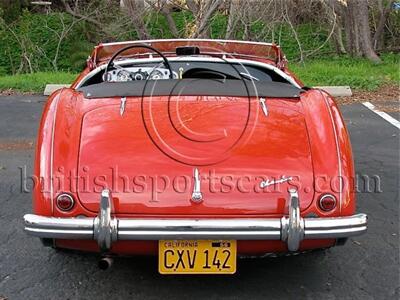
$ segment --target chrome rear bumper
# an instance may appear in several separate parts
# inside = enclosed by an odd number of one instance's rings
[[[358,214],[351,216],[332,218],[301,218],[297,191],[290,191],[290,197],[289,216],[280,218],[248,219],[241,218],[231,219],[134,219],[116,218],[111,216],[111,197],[109,191],[105,190],[102,193],[100,214],[94,218],[57,218],[28,214],[24,216],[25,230],[28,234],[42,238],[65,239],[93,239],[97,241],[102,251],[108,251],[111,247],[112,243],[118,240],[152,240],[175,239],[223,239],[246,240],[281,240],[287,242],[289,251],[297,251],[302,240],[309,239],[319,239],[344,238],[363,234],[367,229],[367,214]]]

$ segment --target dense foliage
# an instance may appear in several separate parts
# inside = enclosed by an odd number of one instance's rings
[[[90,25],[83,22],[72,24],[73,20],[71,16],[65,13],[56,12],[47,14],[33,13],[25,10],[14,22],[7,24],[4,20],[0,27],[0,75],[46,71],[53,71],[57,70],[77,72],[82,68],[93,46],[105,38],[100,35],[94,36],[90,34],[91,29]],[[299,56],[299,48],[291,30],[287,24],[277,27],[276,32],[268,32],[263,37],[263,41],[273,41],[281,45],[289,60],[296,60]],[[306,54],[321,45],[327,38],[328,33],[317,25],[310,23],[305,23],[297,26],[297,34],[302,43],[302,49]],[[171,38],[172,36],[164,16],[159,14],[150,14],[147,23],[154,38]],[[224,38],[227,20],[226,16],[220,14],[213,17],[210,23],[210,34],[212,38]],[[185,30],[184,24],[193,17],[188,13],[173,13],[174,20],[180,29]],[[127,26],[126,31],[118,36],[117,40],[137,39],[136,32]],[[333,53],[333,44],[328,41],[318,52],[314,53],[312,57]],[[254,23],[250,29],[251,32],[261,32],[263,28],[263,22],[259,21]],[[65,34],[65,38],[61,42],[60,50],[56,50],[61,34]],[[243,39],[243,32],[238,31],[234,38]],[[57,61],[53,62],[55,55],[59,55]]]
[[[52,7],[32,6],[28,0],[3,0],[0,4],[0,76],[42,72],[42,79],[53,72],[69,72],[68,78],[82,69],[88,56],[95,45],[100,42],[132,40],[143,38],[205,37],[192,34],[200,24],[201,14],[182,6],[177,10],[169,8],[167,13],[158,7],[149,7],[143,12],[137,5],[145,1],[124,0],[124,3],[131,3],[132,9],[124,12],[119,6],[120,0],[107,0],[53,1]],[[337,27],[339,19],[332,20],[332,10],[320,3],[330,3],[316,0],[310,1],[303,1],[301,6],[292,8],[290,0],[255,2],[248,0],[240,2],[223,0],[219,10],[214,10],[207,22],[206,37],[223,39],[228,37],[230,20],[237,22],[228,39],[274,42],[280,45],[290,62],[303,62],[296,67],[300,73],[310,67],[310,75],[305,74],[307,82],[314,84],[319,82],[321,78],[332,84],[338,84],[346,80],[350,83],[360,87],[377,85],[384,81],[386,77],[371,75],[369,73],[386,71],[387,80],[398,80],[398,55],[389,53],[393,50],[398,52],[400,39],[400,24],[399,11],[392,10],[386,19],[385,28],[379,40],[379,45],[384,45],[385,49],[375,48],[380,53],[388,52],[384,55],[383,66],[375,67],[368,62],[336,54],[347,52],[338,48],[338,42],[332,29]],[[370,11],[371,34],[377,31],[382,10],[376,5],[372,5]],[[236,19],[232,18],[228,3],[244,4],[236,8]],[[160,0],[153,3],[187,3],[184,1]],[[274,11],[269,11],[272,6],[265,8],[267,3],[282,3],[274,6]],[[171,20],[167,17],[171,17],[176,29],[171,28]],[[389,1],[381,0],[381,4],[389,5]],[[142,29],[136,25],[142,21]],[[357,72],[363,73],[357,77]]]
[[[9,25],[4,20],[1,24],[0,31],[0,75],[33,72],[48,70],[77,70],[81,69],[85,60],[90,52],[92,46],[89,42],[85,42],[86,38],[81,24],[72,26],[72,19],[69,15],[61,13],[45,14],[36,14],[24,11],[17,21]],[[66,34],[59,46],[60,35]]]

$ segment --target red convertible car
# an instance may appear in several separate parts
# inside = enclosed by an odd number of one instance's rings
[[[237,256],[261,256],[271,253],[294,253],[344,244],[347,238],[364,233],[367,229],[367,215],[355,213],[354,167],[349,137],[339,109],[332,97],[324,91],[304,86],[287,68],[286,61],[279,47],[273,44],[237,41],[192,39],[188,40],[155,40],[99,44],[87,61],[87,66],[71,86],[54,92],[45,105],[38,136],[35,163],[34,214],[24,215],[25,231],[53,247],[101,253],[100,267],[107,268],[113,255],[158,255],[160,273],[235,273]]]

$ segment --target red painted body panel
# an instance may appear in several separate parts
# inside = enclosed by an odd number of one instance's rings
[[[221,215],[226,214],[277,214],[282,215],[285,211],[288,183],[268,189],[258,188],[262,178],[279,178],[283,175],[299,178],[304,186],[300,192],[301,206],[303,210],[309,206],[313,198],[313,177],[312,162],[304,118],[299,100],[278,99],[268,100],[269,116],[265,117],[259,107],[258,99],[250,99],[251,116],[244,134],[238,144],[235,144],[245,126],[250,100],[246,98],[199,97],[181,96],[170,99],[166,97],[152,97],[151,102],[151,109],[157,112],[151,119],[164,143],[168,144],[168,148],[159,149],[151,139],[144,125],[140,98],[128,98],[124,116],[119,115],[119,101],[112,100],[105,106],[99,106],[85,113],[83,118],[78,167],[79,176],[89,178],[91,183],[77,187],[79,200],[89,211],[98,212],[98,193],[105,188],[110,188],[113,192],[116,213],[129,214]],[[202,188],[204,199],[201,204],[194,205],[190,198],[193,184],[192,179],[193,166],[199,166],[200,174],[204,176]],[[182,122],[175,122],[189,130],[184,137],[171,126],[170,119],[178,118],[178,112]],[[201,133],[205,139],[213,139],[209,142],[197,143],[193,148],[194,133]],[[97,184],[90,179],[99,174],[104,174],[103,182]],[[55,166],[61,165],[67,158],[55,158]],[[145,103],[143,114],[150,120],[148,108]],[[170,153],[171,157],[164,155],[170,148],[179,153]],[[215,164],[207,165],[215,158],[223,160]],[[168,100],[170,107],[175,107],[179,111],[168,110]],[[290,143],[292,147],[283,147]],[[208,125],[204,131],[204,124]],[[150,101],[147,97],[144,102]]]
[[[155,217],[159,216],[175,218],[279,217],[287,213],[287,189],[292,185],[296,185],[299,191],[302,216],[333,217],[351,215],[355,213],[354,169],[348,133],[336,103],[327,93],[313,89],[306,91],[298,99],[266,99],[270,114],[266,117],[260,109],[257,99],[185,96],[171,101],[172,113],[168,113],[165,96],[142,100],[138,98],[128,97],[124,115],[120,116],[120,98],[84,99],[82,94],[74,90],[75,85],[90,71],[87,67],[70,88],[58,91],[50,97],[44,109],[39,130],[35,162],[35,174],[43,184],[35,186],[33,204],[35,214],[58,217],[96,216],[99,204],[99,194],[102,187],[108,186],[112,190],[116,217]],[[187,176],[190,186],[182,192],[170,187],[158,186],[162,194],[151,188],[137,193],[125,192],[122,187],[109,186],[119,181],[110,181],[113,175],[110,167],[120,175],[139,180],[140,175],[172,177]],[[201,173],[215,176],[230,175],[239,188],[232,189],[229,182],[219,183],[204,190],[204,202],[196,205],[190,199],[193,164],[197,165]],[[238,241],[238,253],[249,255],[288,251],[284,243],[273,241]],[[119,241],[111,248],[114,254],[156,254],[157,243],[150,241]],[[280,184],[277,191],[273,189],[255,191],[251,189],[263,179],[283,176],[299,176],[294,182]],[[61,192],[68,192],[78,200],[71,212],[61,212],[54,204],[54,199]],[[328,213],[321,211],[316,203],[320,195],[327,192],[333,193],[340,202],[336,209]],[[208,141],[194,148],[187,141],[170,132],[172,122],[179,119],[184,128],[179,128],[190,139],[202,138],[202,133]],[[99,251],[94,241],[76,241],[58,240],[56,246],[89,251]],[[334,240],[302,241],[300,250],[333,246]],[[145,127],[143,120],[155,123],[158,131]],[[107,175],[105,179],[96,183],[91,180],[98,175]],[[170,150],[171,145],[180,153],[176,158]],[[253,179],[238,183],[245,174]],[[240,131],[247,119],[246,131]],[[210,136],[216,138],[209,144]],[[219,162],[212,163],[217,157]]]

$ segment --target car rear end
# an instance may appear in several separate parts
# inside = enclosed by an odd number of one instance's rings
[[[301,88],[285,83],[264,83],[205,80],[179,80],[184,88],[176,89],[177,83],[166,81],[160,85],[146,86],[151,92],[138,94],[127,84],[106,83],[80,89],[64,89],[51,97],[43,116],[36,157],[36,176],[45,180],[44,184],[35,187],[34,214],[24,215],[25,231],[53,246],[101,253],[105,256],[148,254],[158,255],[160,273],[234,273],[236,269],[236,257],[242,255],[264,255],[268,253],[294,253],[341,244],[348,238],[365,232],[367,228],[367,215],[355,213],[355,195],[351,180],[355,178],[349,138],[339,111],[332,98],[321,91]],[[170,92],[165,95],[163,84],[171,84]]]

